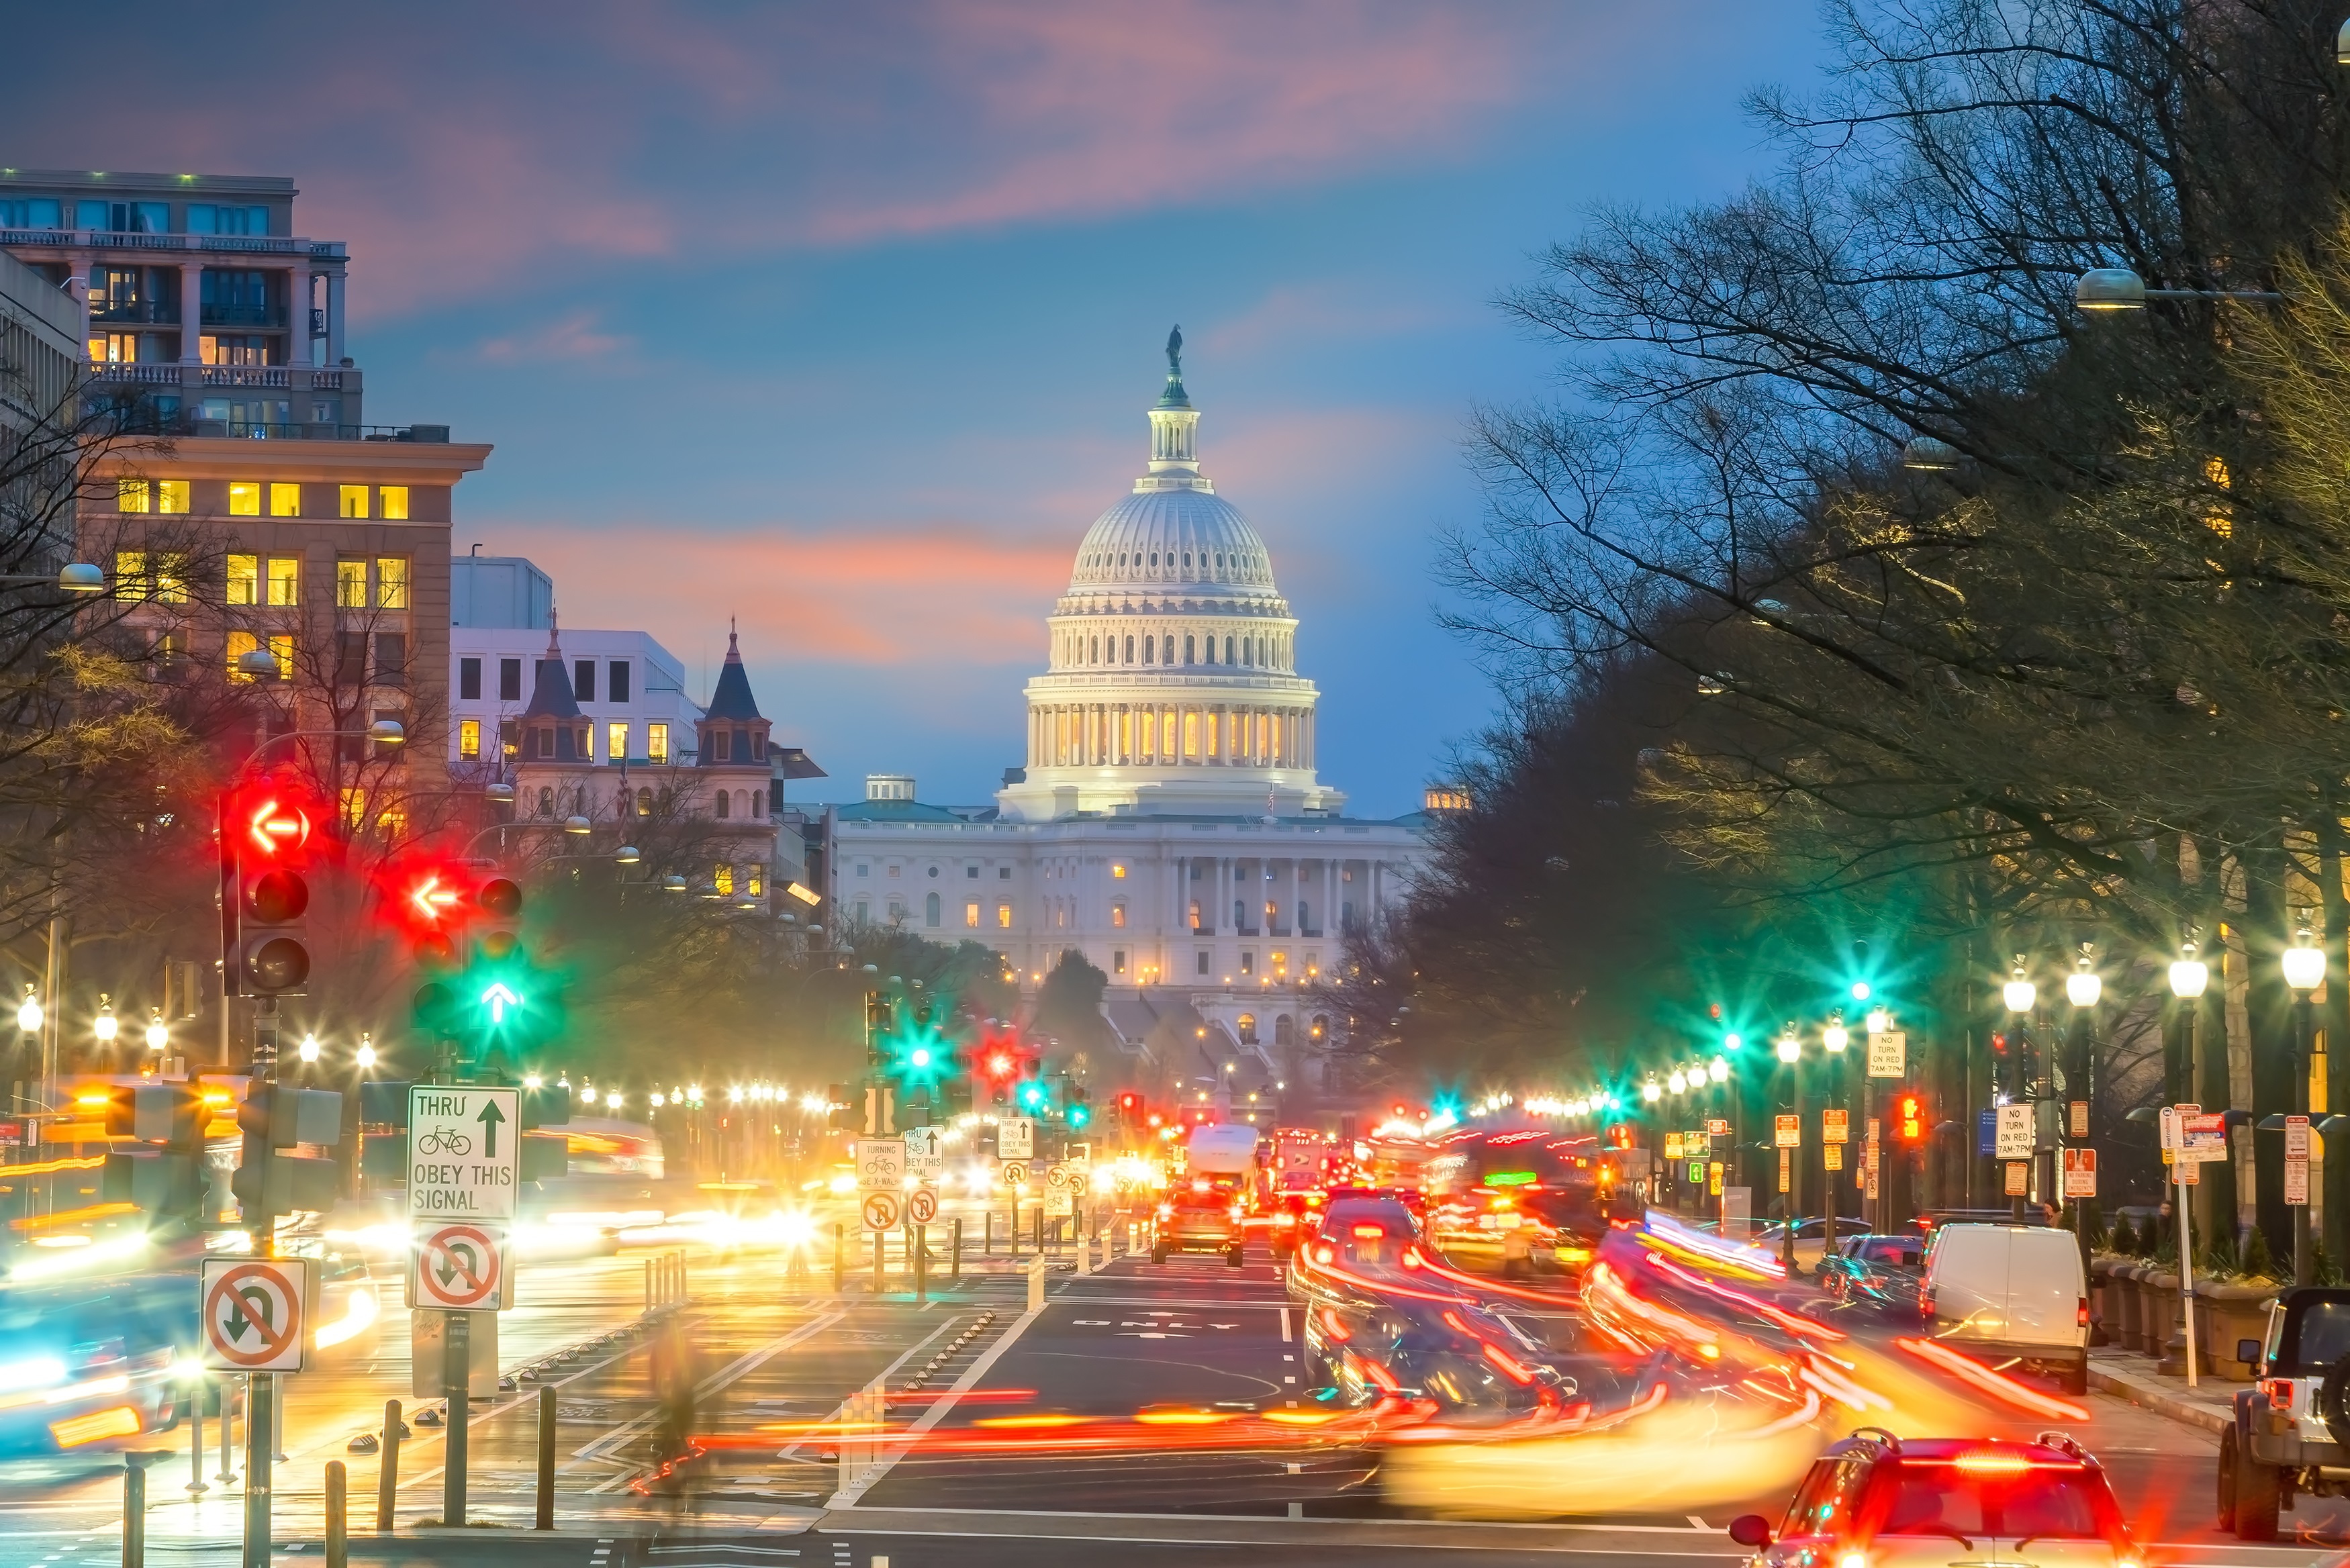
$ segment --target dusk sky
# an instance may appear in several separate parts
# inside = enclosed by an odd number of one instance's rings
[[[553,575],[566,623],[648,629],[680,656],[702,696],[735,616],[763,709],[832,774],[797,797],[854,799],[868,771],[913,772],[925,801],[981,803],[1022,753],[1022,682],[1045,661],[1044,621],[1086,528],[1140,472],[1169,326],[1181,323],[1205,470],[1263,534],[1301,626],[1299,666],[1322,690],[1322,773],[1362,815],[1399,814],[1494,701],[1468,653],[1433,622],[1432,532],[1478,514],[1459,441],[1473,405],[1544,395],[1555,366],[1491,306],[1594,201],[1672,204],[1732,192],[1765,161],[1739,99],[1759,82],[1814,83],[1821,50],[1814,15],[1802,4],[1219,5],[1135,5],[237,6],[232,15],[139,5],[16,13],[0,163],[34,167],[291,175],[300,233],[351,244],[351,340],[374,422],[438,421],[497,451],[459,493],[455,549],[528,555]]]

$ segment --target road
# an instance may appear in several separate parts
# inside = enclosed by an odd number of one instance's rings
[[[1451,1502],[1394,1497],[1396,1469],[1355,1446],[1263,1439],[1264,1418],[1313,1417],[1290,1297],[1267,1261],[1232,1271],[1215,1258],[1120,1259],[1097,1273],[1052,1272],[1045,1306],[1030,1311],[1024,1269],[978,1255],[918,1304],[899,1277],[877,1298],[861,1271],[836,1296],[828,1267],[791,1277],[773,1253],[692,1254],[691,1304],[549,1368],[558,1416],[557,1535],[530,1532],[537,1393],[531,1382],[475,1406],[468,1532],[440,1532],[442,1436],[420,1426],[401,1452],[397,1533],[373,1535],[378,1459],[346,1452],[350,1437],[378,1426],[384,1398],[409,1397],[405,1339],[350,1347],[293,1387],[276,1506],[284,1562],[317,1551],[324,1464],[348,1462],[357,1562],[608,1568],[850,1568],[1102,1563],[1361,1564],[1423,1561],[1439,1549],[1448,1565],[1572,1557],[1615,1568],[1703,1568],[1743,1561],[1723,1529],[1736,1512],[1781,1511],[1783,1488],[1679,1509],[1666,1501],[1697,1456],[1662,1460],[1648,1489],[1569,1517],[1533,1518],[1572,1492],[1573,1459],[1496,1473],[1476,1454]],[[2103,1458],[2155,1561],[2188,1568],[2302,1568],[2322,1554],[2317,1542],[2248,1548],[2209,1528],[2212,1440],[2153,1414],[2095,1394],[2071,1429]],[[0,1467],[0,1565],[119,1563],[119,1472],[102,1457],[78,1463]],[[502,1327],[501,1363],[514,1370],[639,1324],[643,1259],[535,1264]],[[182,1496],[182,1460],[155,1468],[148,1529],[153,1563],[218,1563],[238,1536],[241,1497],[213,1481],[202,1499]],[[845,1400],[877,1380],[890,1392],[892,1440],[874,1456],[841,1439]],[[691,1425],[703,1451],[673,1474],[661,1469],[662,1386],[692,1388]],[[2053,1423],[1974,1407],[1975,1431],[2025,1438]],[[2350,1514],[2303,1508],[2297,1523],[2329,1536],[2350,1535]],[[1574,1314],[1557,1310],[1537,1324],[1553,1345],[1575,1345]],[[1864,1333],[1849,1347],[1855,1366],[1890,1353]]]

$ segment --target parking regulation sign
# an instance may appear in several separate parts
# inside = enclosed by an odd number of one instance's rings
[[[436,1226],[412,1242],[408,1303],[411,1307],[470,1312],[497,1312],[506,1308],[508,1240],[503,1229],[462,1223]]]
[[[200,1291],[201,1321],[203,1333],[203,1365],[209,1368],[246,1372],[299,1372],[303,1369],[313,1282],[310,1260],[294,1259],[207,1258],[203,1262]]]

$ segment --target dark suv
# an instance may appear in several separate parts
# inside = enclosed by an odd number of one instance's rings
[[[2035,1568],[2139,1568],[2145,1560],[2127,1534],[2119,1507],[2101,1467],[2068,1435],[2045,1431],[2029,1442],[1996,1439],[1900,1439],[1878,1428],[1862,1428],[1815,1460],[1775,1531],[1762,1515],[1742,1515],[1731,1524],[1731,1539],[1754,1550],[1750,1568],[1783,1568],[1863,1563],[1869,1568],[1949,1568],[1955,1546],[1970,1563],[2019,1563],[2026,1549]]]

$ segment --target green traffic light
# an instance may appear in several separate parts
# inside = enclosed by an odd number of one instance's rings
[[[917,1046],[910,1053],[909,1059],[910,1064],[916,1069],[927,1069],[931,1064],[932,1059],[931,1051],[925,1046]]]
[[[1073,1127],[1082,1127],[1087,1125],[1089,1112],[1084,1106],[1076,1106],[1068,1108],[1066,1118],[1069,1126]]]

